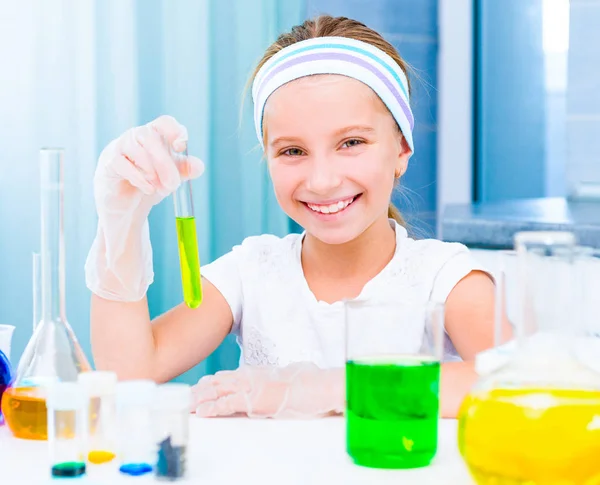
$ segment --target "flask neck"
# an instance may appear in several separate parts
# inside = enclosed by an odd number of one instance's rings
[[[43,149],[40,153],[41,197],[41,279],[42,321],[66,321],[65,295],[64,246],[63,203],[63,165],[64,151],[60,149]]]

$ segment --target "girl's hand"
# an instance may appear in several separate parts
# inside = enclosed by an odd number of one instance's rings
[[[162,116],[146,125],[132,128],[107,145],[100,155],[94,178],[94,192],[98,217],[98,229],[85,265],[86,283],[91,291],[104,299],[116,301],[138,301],[142,299],[153,280],[152,254],[147,217],[152,207],[176,190],[182,181],[200,176],[205,168],[203,162],[196,157],[180,155],[186,149],[188,137],[187,129],[170,116]]]
[[[204,376],[193,389],[196,415],[203,417],[214,417],[241,414],[251,417],[268,418],[313,418],[342,413],[345,405],[345,377],[343,369],[322,369],[311,363],[296,363],[285,367],[266,367],[244,366],[234,371],[221,371],[212,376]]]

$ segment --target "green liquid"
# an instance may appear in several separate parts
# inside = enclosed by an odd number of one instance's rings
[[[182,284],[184,300],[189,308],[196,308],[202,303],[202,290],[196,230],[195,217],[176,217],[177,236],[181,270]]]
[[[436,361],[400,356],[393,356],[388,358],[364,359],[346,362],[347,393],[347,451],[356,464],[377,468],[413,468],[427,466],[435,456],[437,449],[437,431],[438,425],[440,364]]]

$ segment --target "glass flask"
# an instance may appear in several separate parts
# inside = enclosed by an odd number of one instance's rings
[[[597,458],[600,454],[600,376],[589,357],[589,350],[597,347],[598,339],[589,335],[583,316],[590,301],[582,296],[581,290],[586,283],[580,251],[572,234],[561,232],[528,232],[515,235],[517,266],[514,282],[518,302],[511,350],[498,353],[499,363],[478,370],[480,378],[464,401],[459,412],[459,449],[476,483],[480,485],[572,485],[600,483],[600,469],[597,465]],[[494,350],[486,353],[494,356]]]
[[[15,327],[10,325],[0,325],[0,402],[1,402],[3,394],[7,387],[12,383],[13,371],[10,361],[10,355],[12,338],[13,332]],[[2,409],[0,406],[0,426],[4,424],[4,418],[2,413]]]
[[[40,255],[41,267],[41,319],[27,345],[18,365],[14,382],[4,393],[2,407],[7,424],[15,437],[26,439],[45,440],[47,436],[46,388],[49,383],[76,381],[80,372],[92,370],[66,318],[65,303],[65,262],[63,208],[63,168],[64,150],[59,148],[50,148],[40,150],[41,226],[41,251]]]

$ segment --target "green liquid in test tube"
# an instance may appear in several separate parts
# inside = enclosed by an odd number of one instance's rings
[[[202,289],[196,227],[193,205],[191,182],[189,180],[182,182],[174,195],[174,200],[178,246],[182,283],[184,301],[188,307],[193,309],[198,307],[202,301]],[[187,148],[185,151],[174,155],[184,163],[187,158]]]

